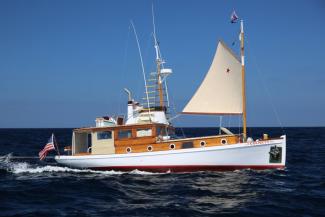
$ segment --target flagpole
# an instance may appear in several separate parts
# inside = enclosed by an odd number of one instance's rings
[[[56,147],[59,158],[60,157],[60,153],[59,150],[58,145],[54,136],[54,133],[52,133],[52,140],[54,144]]]
[[[242,81],[242,93],[243,111],[242,119],[243,123],[243,140],[245,143],[247,136],[247,128],[246,109],[246,100],[245,75],[245,65],[244,46],[244,25],[243,20],[241,20],[240,27],[241,31],[240,36],[241,46],[241,55]]]

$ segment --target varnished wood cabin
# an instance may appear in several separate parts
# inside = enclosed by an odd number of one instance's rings
[[[234,144],[239,142],[240,136],[231,134],[227,135],[221,135],[192,138],[177,138],[175,135],[175,129],[169,125],[154,123],[143,123],[145,124],[122,125],[108,126],[84,128],[75,129],[73,133],[72,150],[72,155],[89,155],[91,154],[96,155],[119,154],[146,152],[163,151],[172,150],[194,148],[198,148],[221,145]]]

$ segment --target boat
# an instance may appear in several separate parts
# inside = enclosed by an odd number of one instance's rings
[[[193,96],[182,111],[183,114],[216,115],[242,115],[242,133],[234,134],[228,129],[220,127],[220,131],[211,136],[203,136],[187,138],[175,136],[175,129],[172,124],[169,115],[167,83],[166,79],[173,71],[164,67],[164,62],[161,56],[159,45],[154,30],[154,44],[156,56],[156,71],[150,74],[148,79],[144,78],[145,86],[145,103],[140,103],[135,100],[129,90],[125,88],[128,98],[126,116],[108,117],[97,117],[95,126],[73,129],[71,146],[65,148],[66,153],[55,156],[57,163],[75,168],[85,168],[97,170],[106,170],[129,171],[137,169],[142,171],[167,172],[218,171],[244,169],[280,169],[285,167],[286,157],[286,135],[270,138],[266,133],[256,140],[247,136],[246,113],[244,39],[244,22],[240,20],[240,58],[223,41],[219,41],[210,67],[203,81]]]

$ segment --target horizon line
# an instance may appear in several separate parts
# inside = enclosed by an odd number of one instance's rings
[[[7,129],[74,129],[85,128],[83,127],[0,127],[0,130]],[[253,126],[249,127],[246,128],[325,128],[325,126],[281,126]],[[185,126],[174,126],[174,128],[219,128],[219,126],[189,126],[183,127]],[[235,126],[230,126],[232,127],[227,127],[230,128],[239,128]],[[240,128],[242,128],[241,126]]]

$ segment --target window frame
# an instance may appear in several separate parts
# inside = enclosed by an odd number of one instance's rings
[[[145,128],[136,128],[135,130],[135,134],[136,138],[151,137],[153,137],[154,133],[154,129],[153,131],[152,127],[147,127]],[[138,132],[142,130],[143,131],[147,130],[149,131],[150,129],[150,135],[146,135],[138,136]]]
[[[156,128],[156,132],[157,136],[168,136],[168,129],[164,126],[159,126]]]
[[[119,140],[123,140],[133,138],[132,131],[132,129],[119,129],[117,133],[117,139]],[[123,132],[124,130],[124,132],[129,131],[129,132],[126,137],[122,137],[120,136],[121,134],[119,133]]]
[[[105,140],[113,139],[113,132],[111,131],[100,131],[96,132],[96,138],[98,141]],[[104,135],[106,134],[104,133],[109,133],[109,138],[102,138],[104,137],[99,138],[99,135],[103,134]]]

